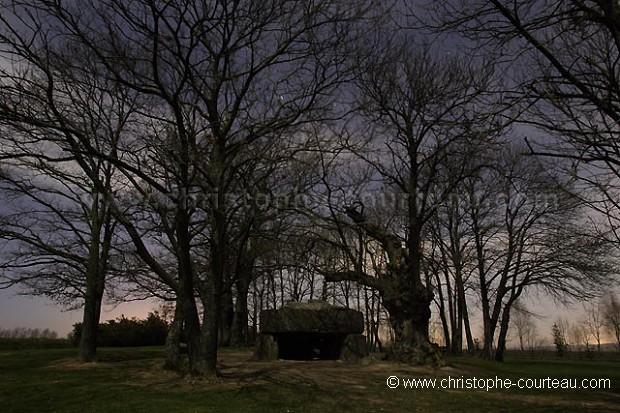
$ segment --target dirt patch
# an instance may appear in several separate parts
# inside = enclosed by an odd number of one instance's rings
[[[472,376],[478,372],[476,368],[458,367],[449,366],[440,368],[421,366],[412,366],[374,359],[368,360],[366,364],[348,363],[336,360],[295,361],[291,360],[261,361],[255,360],[251,351],[247,349],[222,349],[219,355],[218,366],[220,377],[216,380],[198,380],[185,377],[176,372],[163,369],[163,361],[158,358],[150,358],[138,360],[100,361],[89,363],[82,363],[73,358],[56,360],[45,368],[50,369],[65,370],[122,369],[131,379],[131,384],[138,386],[149,386],[168,389],[209,386],[242,387],[253,385],[263,385],[271,383],[313,386],[319,386],[324,388],[337,387],[346,382],[347,388],[362,389],[377,385],[384,386],[386,378],[392,375],[413,378],[442,378],[448,376]]]
[[[107,368],[112,368],[117,366],[113,363],[103,362],[98,362],[84,363],[74,359],[63,359],[52,362],[45,368],[49,369],[68,370],[83,370]]]
[[[436,369],[431,367],[409,366],[383,361],[374,361],[367,365],[348,363],[336,360],[292,361],[294,360],[260,361],[253,360],[251,353],[243,350],[227,350],[220,353],[219,368],[221,376],[221,385],[242,387],[251,384],[283,383],[301,385],[327,387],[338,387],[345,383],[350,388],[365,389],[374,385],[384,385],[386,378],[392,375],[400,375],[410,377],[444,377],[448,375],[459,375],[468,374],[464,370],[452,367],[447,367]]]
[[[90,363],[82,363],[73,358],[61,359],[48,364],[45,369],[67,370],[121,369],[126,377],[124,381],[133,386],[149,387],[173,391],[216,386],[222,388],[241,388],[273,384],[313,386],[324,388],[340,387],[345,383],[347,388],[363,390],[373,386],[384,386],[387,377],[394,374],[412,377],[438,377],[450,374],[466,374],[460,370],[449,367],[438,369],[427,367],[413,367],[375,360],[366,365],[343,362],[336,360],[292,361],[288,360],[268,361],[254,361],[252,351],[245,349],[239,350],[225,349],[220,351],[218,367],[220,376],[217,380],[200,380],[184,377],[178,373],[163,369],[163,359],[152,358],[137,360],[101,361]]]

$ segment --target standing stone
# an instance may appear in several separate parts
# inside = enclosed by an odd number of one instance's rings
[[[260,334],[258,337],[256,347],[256,357],[261,360],[277,360],[279,357],[279,351],[278,344],[272,335],[268,334]]]
[[[361,334],[348,334],[343,343],[340,355],[340,359],[344,361],[353,362],[358,362],[367,355],[367,351],[366,347],[365,336]]]

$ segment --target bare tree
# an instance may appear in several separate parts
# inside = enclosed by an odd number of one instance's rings
[[[428,268],[434,276],[437,296],[435,300],[438,306],[440,317],[444,326],[444,335],[447,347],[455,354],[461,353],[462,349],[463,336],[465,336],[468,350],[474,350],[473,337],[470,324],[466,293],[471,283],[470,279],[475,271],[475,255],[474,238],[467,217],[466,198],[456,191],[438,208],[437,214],[430,222],[429,231],[431,250],[426,259]]]
[[[67,3],[53,1],[9,2],[3,7],[3,47],[6,55],[19,56],[21,65],[27,68],[19,77],[35,81],[34,94],[17,88],[6,101],[7,116],[21,116],[20,121],[35,128],[41,126],[15,103],[32,96],[53,114],[47,126],[60,132],[60,142],[94,183],[97,190],[106,195],[111,212],[131,238],[136,251],[152,271],[175,291],[188,338],[190,374],[216,375],[217,340],[225,273],[230,253],[231,207],[226,197],[239,189],[239,172],[245,156],[266,141],[279,139],[305,123],[332,117],[333,92],[343,80],[341,48],[356,32],[351,25],[366,13],[367,4],[360,2],[247,1],[210,3],[181,1],[165,2],[108,0]],[[59,85],[70,90],[70,80],[88,69],[67,57],[78,54],[92,60],[95,75],[130,90],[141,101],[140,112],[123,128],[123,138],[113,153],[106,153],[94,145],[89,134],[69,122],[60,108]],[[126,181],[142,198],[152,200],[151,206],[170,251],[174,251],[175,269],[166,269],[150,239],[143,239],[138,216],[123,214],[118,195],[106,190],[88,159],[103,159],[112,163]],[[197,290],[204,310],[201,323],[194,298]],[[210,194],[198,206],[188,201],[197,194]],[[196,259],[199,255],[208,259],[204,268]]]
[[[512,311],[515,313],[512,315],[513,325],[518,337],[520,350],[525,351],[529,346],[535,333],[535,326],[532,315],[518,300],[513,306]]]
[[[511,80],[515,103],[523,104],[523,112],[518,121],[534,126],[527,129],[540,136],[530,137],[530,153],[537,155],[564,159],[563,167],[577,182],[572,187],[573,195],[587,202],[600,218],[602,236],[618,241],[618,205],[620,162],[618,140],[620,116],[620,91],[617,68],[620,55],[620,18],[617,1],[546,0],[537,2],[523,1],[455,1],[429,3],[428,8],[434,16],[433,28],[465,37],[477,50],[499,56]]]
[[[616,341],[618,347],[618,351],[620,351],[620,303],[614,294],[610,294],[605,297],[603,304],[603,314],[602,312],[605,327],[609,333]]]
[[[512,306],[525,292],[534,288],[543,290],[561,300],[573,298],[586,298],[594,296],[601,284],[607,282],[613,271],[613,266],[608,262],[609,244],[597,236],[584,218],[584,210],[581,204],[566,193],[559,177],[549,173],[552,168],[547,168],[536,159],[519,154],[518,147],[505,146],[494,167],[485,170],[479,179],[469,180],[470,205],[470,220],[475,239],[479,294],[482,308],[484,335],[483,357],[492,357],[493,342],[498,327],[495,357],[499,362],[503,359]],[[565,222],[575,223],[569,229]]]
[[[106,285],[123,266],[117,250],[123,243],[115,229],[115,223],[101,195],[90,187],[88,181],[80,176],[71,176],[65,171],[60,173],[58,166],[34,166],[22,159],[19,168],[12,164],[10,176],[4,175],[0,181],[0,194],[13,201],[6,203],[0,217],[0,238],[6,246],[5,251],[0,262],[0,287],[19,286],[26,294],[43,295],[69,308],[83,308],[83,332],[80,339],[79,356],[82,361],[89,362],[94,360],[96,353],[98,324]],[[44,173],[45,179],[38,179],[36,173]]]
[[[484,95],[491,74],[458,61],[440,61],[434,58],[430,50],[416,50],[405,41],[376,47],[358,63],[360,70],[355,82],[359,108],[355,122],[363,127],[343,137],[343,145],[350,159],[358,159],[369,177],[365,189],[330,207],[329,220],[335,225],[340,236],[339,246],[345,253],[348,269],[326,274],[329,281],[354,281],[379,291],[395,335],[395,349],[422,348],[421,354],[433,353],[429,343],[428,331],[433,297],[432,286],[427,282],[423,269],[423,245],[425,228],[438,207],[467,171],[464,163],[459,162],[485,145],[487,136],[494,130],[493,120],[474,109]],[[376,276],[365,272],[358,252],[354,252],[344,234],[345,227],[372,239],[387,258],[387,264]],[[385,188],[382,194],[395,196],[402,208],[396,212],[397,218],[386,224],[373,218],[390,216],[391,212],[378,208],[375,212],[361,195],[378,191],[372,186]],[[451,160],[457,171],[446,171],[447,159]],[[359,143],[360,135],[366,138],[364,145]],[[379,57],[376,50],[384,50]]]
[[[601,306],[601,302],[592,302],[584,308],[586,315],[583,321],[589,333],[597,343],[597,349],[600,354],[601,350],[601,342],[604,324],[603,315]]]
[[[5,31],[0,34],[0,41],[6,48],[4,56],[12,58],[0,70],[0,121],[2,125],[0,158],[3,163],[1,182],[3,195],[13,200],[3,209],[0,237],[10,244],[2,261],[4,286],[20,284],[33,294],[43,294],[72,307],[83,306],[84,314],[80,348],[80,360],[93,361],[96,352],[97,330],[106,284],[124,265],[119,252],[125,243],[107,202],[107,192],[123,187],[112,163],[103,159],[87,158],[90,175],[83,172],[69,142],[63,142],[66,127],[79,129],[90,137],[92,145],[105,155],[113,154],[118,142],[120,130],[135,108],[135,102],[127,90],[104,79],[97,79],[90,61],[83,56],[81,62],[85,70],[64,79],[65,83],[56,84],[56,105],[46,106],[49,97],[44,89],[44,77],[34,67],[44,65],[44,58],[31,57],[33,67],[22,65],[29,48],[10,48],[10,42],[18,40]],[[68,58],[60,61],[55,70],[61,71],[75,62],[75,58]],[[56,114],[61,112],[64,124],[56,123]]]

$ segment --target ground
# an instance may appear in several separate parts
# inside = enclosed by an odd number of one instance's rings
[[[215,382],[188,379],[162,369],[164,354],[163,347],[130,349],[100,349],[99,362],[87,366],[75,361],[76,349],[63,349],[0,351],[0,407],[7,412],[242,412],[451,412],[537,411],[542,412],[620,412],[620,361],[558,360],[513,359],[502,364],[482,361],[474,357],[450,359],[450,366],[439,369],[399,365],[384,361],[361,364],[347,364],[336,361],[281,361],[271,362],[253,361],[251,350],[220,350],[221,379]],[[409,378],[510,378],[607,378],[611,379],[612,388],[595,390],[479,390],[405,389],[403,384],[395,389],[387,388],[386,381],[389,376]]]

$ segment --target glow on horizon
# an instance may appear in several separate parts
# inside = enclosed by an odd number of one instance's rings
[[[57,332],[59,337],[64,338],[72,329],[74,324],[82,321],[82,309],[68,311],[44,298],[17,295],[15,290],[8,290],[0,290],[0,329],[10,329],[22,327],[29,328],[49,329]],[[584,311],[581,303],[574,303],[567,307],[555,304],[550,298],[541,294],[526,301],[527,308],[541,317],[535,320],[537,336],[546,340],[546,344],[551,345],[551,327],[560,316],[572,323],[576,322],[584,316]],[[102,309],[101,322],[117,318],[123,315],[128,318],[134,317],[145,318],[148,313],[155,310],[159,307],[159,302],[154,300],[123,303],[115,306],[104,305]],[[473,333],[474,337],[482,337],[482,330],[479,314],[475,310],[471,316]],[[515,344],[514,332],[510,331],[508,339],[510,346]]]
[[[57,332],[59,337],[66,337],[72,330],[74,324],[82,321],[82,309],[67,311],[61,306],[41,297],[33,297],[17,295],[15,290],[0,290],[0,329],[10,329],[22,327],[29,328],[49,329]],[[157,309],[158,303],[154,301],[149,300],[124,303],[115,306],[103,305],[101,319],[102,323],[111,319],[115,319],[123,315],[128,318],[134,317],[143,318],[150,312]]]

